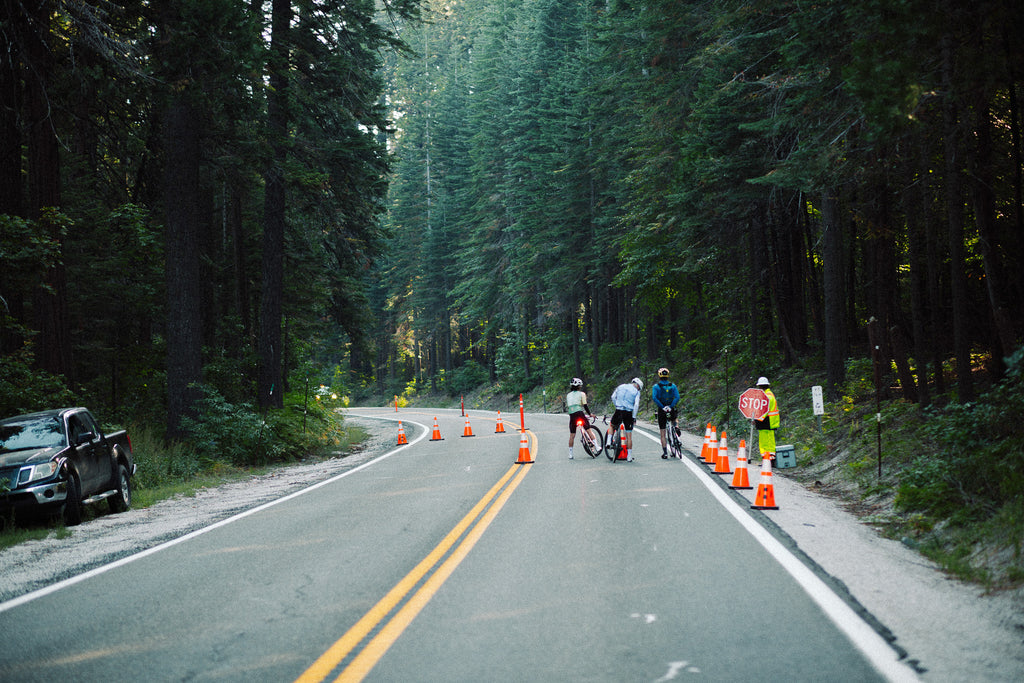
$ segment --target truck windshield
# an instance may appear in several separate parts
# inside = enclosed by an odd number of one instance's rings
[[[20,450],[56,447],[64,446],[64,440],[62,424],[59,418],[51,417],[49,418],[38,418],[21,422],[8,423],[0,425],[0,452],[6,452]]]

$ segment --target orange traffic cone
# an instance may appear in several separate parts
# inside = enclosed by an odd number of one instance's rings
[[[753,509],[778,509],[775,503],[774,492],[772,480],[772,467],[770,458],[764,458],[762,461],[761,480],[757,490],[754,504],[750,506]]]
[[[741,440],[737,456],[737,463],[732,482],[729,488],[734,489],[753,489],[749,482],[745,440]]]
[[[431,441],[436,441],[443,440],[440,434],[437,418],[434,416],[434,421],[433,430],[432,434]]]
[[[616,460],[622,460],[629,461],[629,452],[626,446],[626,432],[623,424],[620,424],[619,433],[620,450],[616,457]]]
[[[730,464],[727,445],[727,436],[725,431],[723,431],[720,439],[716,457],[714,473],[723,475],[732,474],[730,468]]]
[[[710,445],[711,429],[711,423],[708,423],[706,429],[704,440],[700,454],[699,458],[702,460],[706,459],[708,451]]]
[[[494,433],[505,433],[505,429],[502,420],[500,411],[498,411],[496,428]]]
[[[465,423],[464,432],[462,437],[470,437],[474,436],[471,428],[468,413],[465,418]]]
[[[408,444],[407,438],[404,431],[403,426],[401,421],[399,421],[398,430],[397,445],[401,445]]]
[[[529,464],[534,462],[530,451],[528,438],[526,432],[521,432],[521,437],[518,458],[515,464]]]
[[[709,465],[714,465],[717,456],[718,444],[717,434],[715,426],[711,426],[710,440],[707,452],[704,459],[704,464]]]

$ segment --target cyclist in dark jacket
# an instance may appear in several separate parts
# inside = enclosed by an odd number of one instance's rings
[[[657,408],[658,419],[662,449],[662,458],[667,459],[666,427],[669,422],[674,428],[677,417],[676,407],[680,399],[678,388],[669,378],[670,373],[668,369],[663,367],[658,370],[659,382],[652,388],[652,399]]]

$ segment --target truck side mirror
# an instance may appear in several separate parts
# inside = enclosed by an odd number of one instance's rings
[[[78,435],[75,442],[75,445],[78,446],[84,445],[90,443],[95,440],[95,434],[92,432],[83,432]]]

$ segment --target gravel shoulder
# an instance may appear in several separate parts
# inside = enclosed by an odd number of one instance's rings
[[[986,594],[979,588],[946,577],[937,566],[899,542],[886,539],[830,499],[809,490],[777,470],[773,485],[779,510],[763,512],[763,523],[815,564],[868,613],[868,617],[926,681],[1024,681],[1024,590]],[[0,604],[7,601],[186,534],[233,515],[350,470],[394,447],[394,425],[363,419],[370,435],[360,452],[320,462],[283,467],[263,475],[201,491],[192,497],[180,497],[118,515],[102,515],[75,528],[68,537],[26,542],[0,552]],[[695,453],[700,452],[703,436],[686,434],[683,445]],[[751,485],[758,486],[758,469],[750,467]],[[776,624],[777,636],[784,639],[785,624]],[[752,502],[754,490],[741,493]]]

